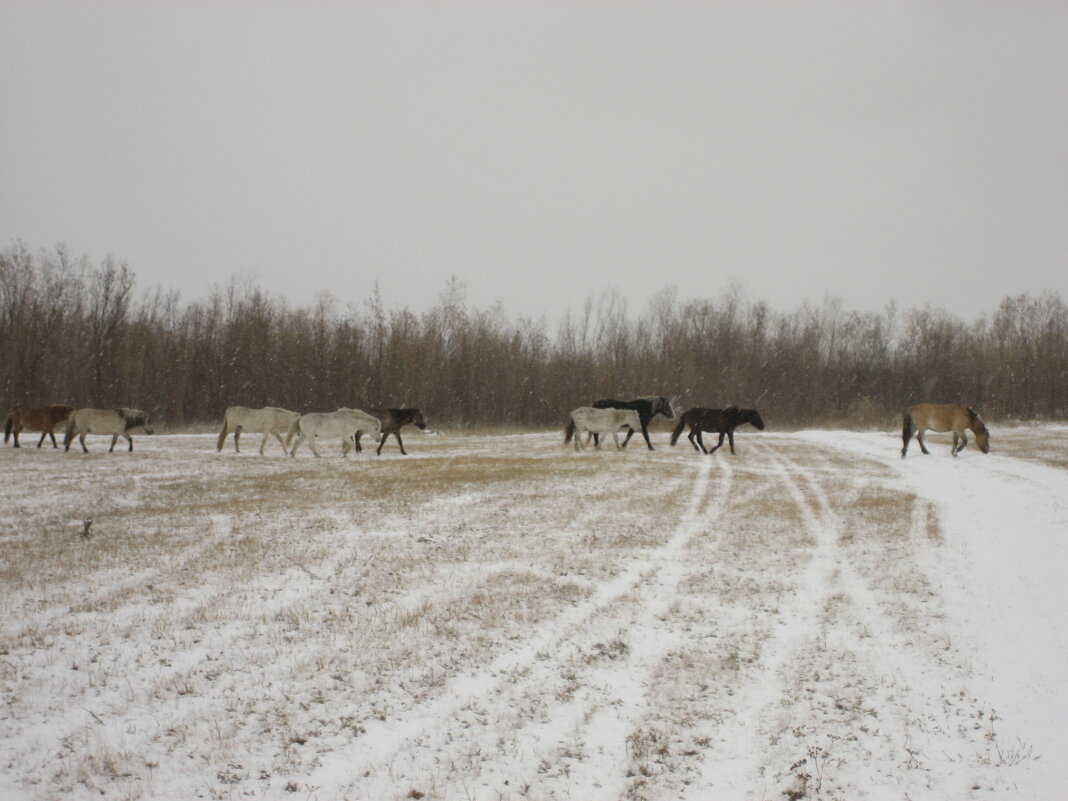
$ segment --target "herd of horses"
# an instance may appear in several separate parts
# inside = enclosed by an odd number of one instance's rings
[[[315,456],[320,456],[318,441],[341,441],[343,457],[351,450],[362,452],[360,440],[365,434],[378,443],[376,453],[380,455],[389,435],[394,436],[402,454],[406,455],[400,429],[409,424],[425,430],[426,420],[418,408],[393,408],[365,411],[343,407],[331,412],[302,414],[277,407],[253,408],[234,406],[227,408],[215,448],[221,452],[227,437],[233,433],[235,450],[240,453],[239,439],[242,432],[262,435],[259,452],[262,456],[270,436],[274,436],[289,456],[294,456],[302,444],[307,443]],[[63,403],[39,407],[16,406],[8,413],[4,428],[4,443],[12,437],[18,449],[20,431],[42,432],[36,447],[40,448],[47,436],[57,449],[56,430],[64,432],[64,449],[68,451],[75,437],[87,452],[85,439],[88,434],[112,435],[110,453],[121,436],[128,441],[128,450],[133,451],[132,430],[153,434],[145,411],[129,408],[108,409],[76,408]],[[611,434],[617,449],[624,449],[637,430],[641,433],[649,450],[654,450],[647,428],[656,415],[675,420],[675,412],[670,400],[660,395],[626,400],[603,399],[571,411],[564,438],[564,446],[573,441],[575,450],[586,447],[591,440],[600,449],[600,438]],[[903,415],[901,458],[905,459],[911,439],[915,436],[924,455],[929,454],[923,438],[926,431],[953,432],[952,456],[956,456],[968,443],[967,431],[971,431],[981,452],[989,453],[989,431],[975,410],[962,404],[921,404],[910,407]],[[688,439],[696,451],[711,455],[728,440],[731,453],[735,454],[734,431],[746,423],[762,431],[766,426],[758,410],[733,407],[718,409],[694,407],[681,414],[669,440],[673,447],[688,426]],[[718,443],[710,449],[705,447],[702,432],[718,433]],[[621,444],[617,436],[625,429],[627,433]]]

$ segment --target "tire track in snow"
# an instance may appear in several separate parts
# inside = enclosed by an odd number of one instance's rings
[[[888,792],[930,789],[926,773],[905,771],[905,762],[922,751],[939,754],[962,743],[949,735],[966,716],[960,709],[951,721],[945,702],[946,692],[932,694],[931,687],[959,687],[964,678],[937,660],[923,658],[889,618],[868,581],[857,571],[839,540],[843,526],[821,481],[822,475],[786,456],[774,455],[773,461],[810,537],[815,543],[812,557],[800,583],[791,609],[782,615],[793,623],[761,646],[772,657],[763,663],[761,675],[737,693],[739,710],[754,709],[756,725],[747,725],[739,713],[728,722],[728,731],[717,733],[723,740],[745,743],[736,753],[757,755],[747,760],[742,755],[734,760],[725,779],[723,761],[706,761],[703,779],[692,798],[700,798],[700,792],[725,782],[741,797],[764,785],[767,793],[768,767],[784,772],[788,764],[806,755],[806,747],[814,742],[821,747],[842,738],[831,720],[822,727],[809,698],[801,718],[814,732],[792,742],[794,748],[771,763],[776,749],[767,747],[799,720],[789,713],[802,699],[790,705],[787,701],[793,675],[801,684],[814,678],[803,674],[808,650],[823,651],[829,643],[841,652],[857,656],[857,670],[866,671],[845,684],[833,683],[823,688],[825,693],[843,692],[837,704],[867,680],[899,694],[891,706],[899,712],[897,721],[883,719],[880,727],[894,729],[881,737],[885,751],[874,760],[887,767],[885,783]],[[927,526],[927,503],[917,503],[910,509],[910,536],[918,540]],[[844,618],[851,624],[827,630],[825,617],[834,598],[845,604]],[[912,715],[928,714],[932,729],[920,732]],[[878,776],[867,776],[867,790],[878,785]],[[787,784],[794,777],[783,772],[779,780]],[[873,737],[866,738],[869,747],[879,741]],[[821,636],[826,640],[823,646],[815,648]]]
[[[780,602],[776,631],[760,644],[761,662],[750,669],[751,676],[744,684],[734,689],[732,714],[720,723],[701,727],[708,740],[719,744],[706,758],[700,769],[700,780],[691,785],[683,797],[697,801],[705,799],[711,788],[724,797],[747,797],[763,784],[767,733],[759,723],[778,707],[785,692],[784,674],[790,661],[804,648],[818,627],[819,615],[834,571],[833,538],[822,526],[810,507],[798,482],[792,464],[779,454],[779,447],[760,443],[760,447],[770,459],[772,472],[797,507],[803,527],[813,540],[812,553],[799,578],[789,607]]]
[[[485,669],[451,679],[439,695],[388,721],[366,721],[365,732],[355,745],[331,756],[308,780],[316,798],[327,799],[344,796],[356,787],[368,797],[378,797],[395,787],[394,762],[416,744],[430,739],[434,734],[452,728],[459,713],[468,707],[488,704],[508,713],[495,712],[484,723],[490,736],[497,718],[507,718],[513,704],[525,694],[539,697],[574,655],[568,639],[579,629],[641,587],[653,582],[659,587],[676,586],[684,567],[678,558],[692,538],[701,531],[708,516],[701,511],[711,487],[712,459],[700,460],[685,510],[668,543],[634,560],[613,579],[603,582],[589,598],[545,625],[521,646],[499,656]],[[588,719],[588,705],[558,705],[549,726],[537,724],[516,731],[517,749],[514,764],[523,765],[522,749],[539,747],[547,731],[555,731],[561,717],[574,717],[576,725]],[[613,765],[621,746],[625,752],[627,736],[616,731],[612,743],[594,743],[594,749],[611,750]],[[638,714],[640,704],[633,701],[620,717],[628,718]],[[717,514],[729,491],[729,479],[712,511]],[[628,677],[635,667],[633,663],[616,671],[616,676]],[[644,615],[648,632],[659,629],[649,624],[656,613],[651,610]],[[645,673],[654,663],[651,654],[642,656]],[[445,733],[440,739],[448,743],[452,738]],[[590,773],[603,768],[601,761]],[[634,690],[627,677],[628,689]]]
[[[589,680],[583,681],[584,696],[558,710],[555,720],[544,726],[521,732],[529,752],[545,742],[546,734],[560,730],[561,719],[570,724],[571,737],[562,746],[581,748],[583,758],[572,761],[567,776],[568,785],[585,787],[585,799],[617,799],[625,796],[629,738],[647,708],[646,691],[651,675],[669,651],[685,642],[684,636],[665,623],[678,596],[679,583],[692,571],[683,554],[694,538],[703,534],[718,539],[718,533],[712,526],[719,519],[733,485],[733,468],[728,460],[716,461],[706,457],[699,466],[699,475],[686,510],[670,542],[660,550],[646,576],[626,594],[639,593],[642,598],[625,610],[617,627],[628,648],[627,657],[607,660],[603,666],[590,669]],[[716,488],[714,501],[707,505],[713,463],[722,469],[722,483]],[[599,621],[593,629],[594,636],[610,627]],[[517,771],[503,770],[500,778],[513,777]],[[525,764],[521,758],[515,767]]]

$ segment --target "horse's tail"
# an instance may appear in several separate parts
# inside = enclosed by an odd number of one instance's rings
[[[65,450],[69,450],[70,445],[74,437],[74,433],[76,428],[76,416],[77,412],[72,411],[68,416],[67,419],[64,438],[64,446]]]
[[[572,418],[565,429],[565,435],[564,444],[566,445],[570,442],[575,433],[575,423]]]
[[[4,443],[6,444],[9,439],[13,429],[13,417],[14,417],[13,413],[9,413],[5,423],[4,434]]]
[[[224,415],[224,419],[222,428],[218,436],[217,445],[217,451],[222,451],[226,437],[229,432],[230,415],[230,411],[228,408]]]
[[[907,411],[903,414],[902,440],[903,438],[902,458],[905,458],[908,446],[912,436],[913,430],[913,421],[911,412]]]
[[[290,425],[287,431],[284,444],[284,449],[288,452],[290,449],[290,445],[299,430],[300,420],[299,415]]]
[[[670,445],[675,446],[678,439],[685,427],[686,423],[684,416],[680,416],[679,421],[672,433],[670,440]]]

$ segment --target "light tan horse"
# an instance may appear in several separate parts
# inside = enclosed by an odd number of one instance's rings
[[[54,448],[58,448],[54,431],[58,427],[63,431],[69,415],[75,410],[72,406],[64,404],[53,404],[42,407],[32,407],[16,406],[10,411],[5,423],[4,436],[5,444],[13,434],[15,448],[19,448],[19,434],[22,430],[39,431],[43,432],[36,447],[41,448],[46,435],[50,437]]]
[[[580,407],[570,411],[571,422],[565,429],[565,445],[573,438],[575,451],[586,448],[580,441],[583,433],[613,436],[617,450],[621,448],[618,438],[619,429],[629,427],[631,431],[642,429],[638,412],[631,409]],[[595,448],[600,449],[599,438],[595,443]]]
[[[128,450],[132,452],[133,444],[129,431],[139,428],[149,435],[154,432],[148,425],[148,417],[142,410],[126,408],[112,409],[99,409],[85,408],[74,411],[68,419],[64,443],[65,450],[69,451],[72,440],[77,435],[84,452],[89,453],[84,440],[87,434],[112,434],[112,442],[108,452],[112,452],[120,435],[130,443]]]
[[[977,445],[984,454],[989,453],[989,434],[988,429],[975,411],[961,404],[935,404],[923,403],[911,407],[903,414],[903,446],[901,454],[905,459],[911,439],[914,433],[923,453],[930,454],[924,443],[923,435],[928,429],[937,433],[953,432],[952,456],[956,456],[969,443],[965,430],[970,429],[975,435]]]
[[[286,437],[286,446],[297,438],[288,454],[293,458],[300,446],[307,440],[310,448],[316,457],[321,456],[316,446],[317,439],[340,439],[342,443],[342,455],[346,456],[350,450],[355,448],[354,441],[358,434],[366,434],[377,442],[382,440],[380,420],[360,410],[342,407],[331,413],[311,413],[301,416],[291,424]]]
[[[286,451],[286,443],[282,436],[299,417],[299,413],[276,407],[265,407],[258,410],[242,406],[231,406],[225,412],[223,426],[218,436],[217,451],[221,451],[228,433],[234,432],[235,451],[240,452],[239,443],[240,434],[245,431],[264,435],[258,452],[263,456],[266,443],[272,433]]]

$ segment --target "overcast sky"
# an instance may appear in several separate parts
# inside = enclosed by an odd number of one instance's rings
[[[1068,301],[1068,2],[566,2],[63,2],[7,0],[0,5],[0,248],[19,238],[33,249],[61,244],[96,261],[109,254],[129,263],[143,289],[159,283],[195,300],[239,272],[301,306],[326,289],[343,304],[362,301],[377,281],[387,307],[428,308],[454,275],[468,285],[468,304],[481,308],[500,301],[510,316],[552,317],[613,286],[637,313],[658,290],[675,285],[681,297],[716,297],[731,281],[782,311],[832,295],[853,309],[880,310],[892,297],[905,308],[931,303],[966,317],[994,309],[1004,295],[1055,289]]]

